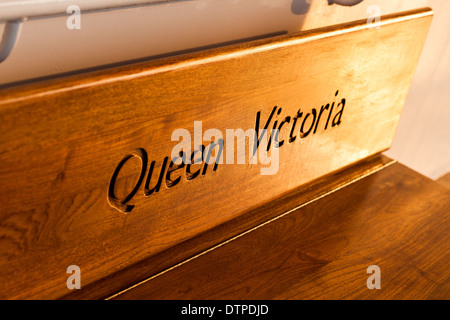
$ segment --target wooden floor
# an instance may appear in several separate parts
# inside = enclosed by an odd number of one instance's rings
[[[374,173],[341,186],[284,214],[279,214],[234,237],[158,273],[108,298],[114,299],[450,299],[449,247],[450,241],[450,190],[398,163],[390,163]],[[381,270],[381,290],[369,290],[365,284],[369,276],[366,272],[369,265],[378,265]],[[285,202],[286,208],[296,200],[292,197]]]

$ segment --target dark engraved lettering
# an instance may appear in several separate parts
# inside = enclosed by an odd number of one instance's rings
[[[328,110],[330,106],[329,104],[322,106],[319,113],[313,133],[315,134],[317,131],[318,126],[320,121],[321,116],[324,110]]]
[[[187,154],[180,150],[179,157],[169,160],[169,156],[164,158],[158,175],[154,176],[156,161],[152,161],[147,172],[147,166],[148,160],[146,151],[142,149],[137,149],[123,157],[117,166],[110,180],[107,196],[109,204],[114,208],[125,213],[131,212],[135,206],[127,204],[138,191],[147,173],[143,194],[147,197],[160,191],[164,180],[167,189],[171,188],[180,183],[182,174],[176,172],[184,169],[185,180],[190,181],[199,176],[207,175],[209,165],[214,164],[212,172],[215,172],[222,161],[222,155],[224,147],[224,139],[219,139],[210,143],[207,147],[199,144],[199,149],[193,151],[190,155],[190,162],[186,161]],[[287,116],[280,122],[276,119],[282,112],[282,108],[273,107],[263,129],[260,129],[261,111],[256,114],[253,154],[255,156],[262,139],[268,130],[269,126],[272,128],[267,147],[267,153],[274,138],[274,147],[279,148],[285,144],[285,139],[280,139],[280,130],[287,124],[291,124],[288,142],[293,143],[296,139],[296,131],[299,131],[300,138],[304,139],[310,135],[315,135],[322,126],[324,132],[331,122],[331,127],[339,126],[342,122],[343,114],[347,99],[342,98],[335,108],[336,101],[322,105],[320,109],[312,108],[301,121],[304,114],[300,108],[294,117]],[[139,178],[131,192],[123,200],[116,198],[115,191],[116,181],[121,170],[125,163],[133,157],[141,159],[141,170]],[[297,122],[301,122],[300,129],[296,129]],[[174,164],[180,158],[182,159],[181,164]],[[339,89],[335,93],[335,101],[339,93]],[[326,116],[325,126],[321,122]],[[156,181],[155,185],[151,188],[152,181]],[[194,170],[192,166],[198,166]],[[333,113],[336,108],[337,112]]]
[[[203,168],[202,175],[205,175],[207,171],[208,165],[211,161],[210,162],[211,155],[213,151],[218,146],[219,150],[215,152],[215,157],[213,171],[216,171],[218,166],[218,162],[222,154],[223,148],[223,139],[219,139],[217,140],[218,142],[217,143],[214,141],[209,145],[207,154],[205,158],[205,162]]]
[[[335,103],[334,101],[331,106],[329,114],[327,120],[325,127],[325,131],[327,128],[329,123],[330,117],[331,119],[331,114],[332,114]],[[339,92],[340,91],[336,91],[335,96],[337,96]]]
[[[301,138],[305,138],[309,135],[313,128],[316,120],[316,109],[313,108],[311,113],[308,113],[305,117],[302,123],[300,131],[300,136]],[[304,131],[304,126],[307,120],[311,114],[313,115],[313,119],[310,127],[306,133]]]
[[[110,205],[118,210],[126,213],[131,212],[135,205],[127,205],[127,202],[129,202],[137,192],[141,185],[145,175],[147,164],[147,152],[143,149],[139,148],[127,155],[120,161],[113,174],[111,178],[108,190],[108,201]],[[121,200],[117,199],[114,191],[116,180],[121,169],[126,162],[133,157],[137,157],[141,159],[141,170],[139,178],[135,186],[125,199]]]
[[[341,103],[338,104],[338,108],[341,104],[342,106],[342,107],[340,111],[335,115],[333,119],[333,123],[332,125],[333,127],[340,124],[341,123],[341,119],[344,109],[346,101],[345,99],[342,99]],[[338,118],[338,121],[335,120]]]
[[[275,146],[276,144],[278,149],[279,148],[284,144],[284,139],[280,141],[279,140],[279,134],[281,130],[281,129],[285,123],[290,123],[291,118],[292,117],[288,116],[287,117],[283,119],[283,120],[278,127],[278,131],[276,132],[275,141]]]
[[[289,143],[291,143],[295,141],[296,140],[296,136],[293,136],[296,125],[298,119],[302,117],[303,113],[300,108],[297,112],[297,113],[293,120],[293,123],[290,134]]]
[[[267,149],[268,152],[270,150],[271,142],[271,141],[273,137],[273,133],[275,132],[278,122],[278,120],[276,120],[275,122],[274,120],[274,124],[269,138],[268,140]],[[282,108],[279,108],[277,112],[277,115],[281,115],[280,114],[282,110]]]
[[[187,164],[186,167],[186,171],[185,176],[187,181],[192,180],[196,178],[200,173],[201,172],[201,168],[200,168],[196,171],[193,174],[191,171],[191,166],[194,164],[199,164],[203,162],[203,156],[205,148],[205,146],[203,145],[201,145],[201,150],[194,150],[191,155],[191,164]],[[196,159],[195,158],[196,153],[198,153],[199,151],[201,155],[200,158]]]
[[[272,110],[272,111],[264,127],[264,129],[260,136],[259,134],[260,130],[260,116],[261,112],[259,111],[257,112],[255,126],[255,132],[254,145],[253,156],[255,156],[258,148],[259,146],[260,141],[265,133],[267,132],[267,129],[275,112],[277,108],[277,106],[275,106]]]
[[[152,161],[147,178],[145,186],[144,193],[145,196],[149,196],[153,193],[155,192],[156,194],[160,190],[165,171],[165,170],[169,157],[165,157],[163,163],[161,167],[160,173],[156,184],[154,188],[148,188],[150,187],[151,179],[155,165],[155,161]]]
[[[186,158],[185,153],[181,151],[180,153],[180,157],[182,161],[181,164],[177,165],[174,163],[174,159],[176,161],[178,158],[173,159],[170,163],[166,174],[166,179],[165,183],[168,188],[172,187],[179,183],[181,179],[181,175],[174,180],[173,181],[170,174],[180,169],[184,168],[186,162]]]

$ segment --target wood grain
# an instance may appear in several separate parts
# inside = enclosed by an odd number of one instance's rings
[[[86,286],[81,290],[72,291],[61,299],[102,299],[113,295],[135,284],[157,275],[173,267],[207,251],[268,221],[288,211],[312,201],[320,197],[324,197],[338,189],[353,182],[378,171],[396,162],[382,155],[375,155],[348,167],[320,178],[306,185],[295,189],[273,200],[267,202],[255,208],[251,208],[232,220],[217,226],[181,243],[139,262]]]
[[[161,275],[114,297],[118,299],[450,299],[449,287],[450,277],[448,266],[450,262],[450,191],[431,180],[399,164],[394,164],[291,213],[281,218]],[[369,265],[378,265],[381,270],[381,290],[369,290],[366,286],[367,275],[366,270]]]
[[[437,182],[446,187],[450,189],[450,173],[447,173],[447,174],[441,177],[437,180]]]
[[[68,294],[66,268],[70,265],[80,265],[84,287],[237,217],[243,213],[313,180],[387,149],[391,144],[395,129],[431,19],[431,10],[423,9],[382,18],[381,29],[370,29],[365,20],[313,31],[183,56],[0,91],[1,136],[0,141],[0,264],[1,298],[57,298]],[[146,173],[154,159],[157,171],[176,143],[170,141],[171,132],[183,127],[192,132],[194,121],[203,121],[203,129],[253,129],[258,111],[264,124],[275,106],[283,111],[276,120],[295,115],[300,108],[306,114],[335,102],[342,111],[346,97],[344,119],[326,129],[320,127],[316,133],[280,148],[280,172],[272,176],[260,175],[260,165],[220,165],[218,170],[208,169],[207,174],[169,189],[164,185],[159,193],[145,196],[143,185],[129,204],[136,207],[127,215],[111,207],[108,198],[113,174],[122,159],[138,148],[144,148],[149,156]],[[124,199],[138,179],[141,163],[132,157],[113,188],[118,199]]]

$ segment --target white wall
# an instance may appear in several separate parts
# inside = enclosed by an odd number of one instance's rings
[[[450,171],[450,0],[431,0],[429,5],[435,10],[435,17],[420,61],[415,76],[397,131],[392,148],[386,153],[391,157],[395,158],[423,174],[435,179]]]

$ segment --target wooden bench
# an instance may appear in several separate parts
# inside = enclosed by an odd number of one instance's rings
[[[431,21],[431,9],[423,9],[384,17],[375,25],[358,21],[332,27],[110,69],[1,90],[0,191],[0,277],[3,287],[0,297],[9,299],[192,298],[367,298],[442,297],[448,276],[444,263],[448,253],[446,222],[450,206],[448,191],[379,154],[389,148]],[[391,285],[390,289],[370,291],[365,286],[365,267],[378,262]],[[76,265],[81,269],[81,289],[69,290],[67,267]],[[413,251],[418,253],[416,264],[402,265]],[[244,156],[240,156],[234,139],[243,141]],[[238,132],[258,133],[256,141]],[[413,269],[411,278],[398,276]],[[173,151],[185,141],[181,153]],[[424,197],[418,198],[418,189],[424,190]],[[177,164],[176,155],[185,160]],[[413,283],[418,286],[407,293]]]

